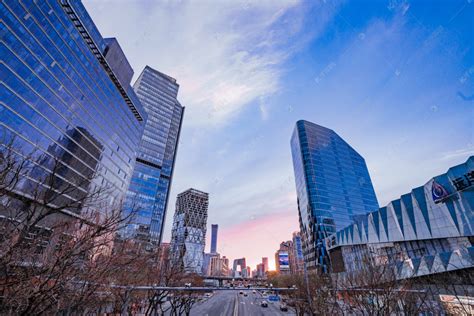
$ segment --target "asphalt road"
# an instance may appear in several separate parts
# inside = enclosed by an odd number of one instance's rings
[[[260,293],[253,294],[249,289],[246,297],[237,291],[215,291],[212,297],[194,305],[191,311],[191,316],[261,316],[288,315],[295,315],[294,311],[283,312],[279,310],[280,302],[270,302],[266,299],[262,297]],[[265,308],[260,305],[262,300],[266,300],[269,306]]]

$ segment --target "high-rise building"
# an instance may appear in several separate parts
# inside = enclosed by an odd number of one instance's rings
[[[280,248],[276,251],[275,256],[276,271],[281,274],[290,274],[291,270],[292,254],[291,252],[293,248],[293,244],[292,241],[285,241],[280,244]]]
[[[262,261],[264,274],[265,273],[269,271],[268,264],[268,257],[262,257]]]
[[[301,235],[303,243],[303,250],[308,270],[318,267],[323,271],[327,271],[329,260],[325,246],[323,241],[325,237],[350,224],[359,217],[378,208],[378,204],[367,167],[364,158],[332,130],[304,120],[299,120],[296,125],[291,141],[291,146],[295,177]]]
[[[210,254],[209,270],[207,275],[214,276],[228,276],[228,268],[229,260],[224,256],[221,258],[219,254],[215,253],[216,254]]]
[[[238,277],[244,275],[242,274],[247,272],[242,272],[247,268],[245,256],[244,258],[234,259],[233,266],[233,275],[234,277]],[[239,270],[240,267],[240,272]]]
[[[212,224],[211,227],[211,247],[210,252],[213,253],[217,253],[217,243],[218,225],[216,224]]]
[[[222,263],[222,276],[229,276],[230,272],[229,267],[229,259],[225,256],[224,255],[221,259]]]
[[[124,207],[124,212],[128,214],[133,211],[133,216],[130,223],[122,233],[126,237],[135,237],[138,227],[142,226],[149,231],[150,241],[159,244],[161,241],[173,172],[184,109],[177,100],[177,95],[179,86],[175,79],[151,68],[147,65],[133,86],[148,115],[140,145],[133,174]]]
[[[202,271],[202,275],[206,276],[210,275],[210,265],[212,257],[216,255],[209,253],[204,253],[203,256]]]
[[[176,207],[172,231],[171,244],[172,259],[174,264],[181,268],[186,272],[202,274],[202,272],[208,210],[209,194],[192,188],[177,195]]]
[[[293,249],[291,250],[294,264],[291,267],[291,272],[294,274],[300,274],[304,272],[304,259],[302,247],[301,237],[299,232],[295,232],[294,231],[292,240],[293,244]]]
[[[257,264],[256,271],[256,277],[259,278],[263,278],[265,276],[264,267],[262,263],[258,263],[260,264]]]
[[[245,270],[241,271],[246,273],[242,273],[242,276],[245,278],[249,278],[253,275],[251,273],[251,269],[248,265]]]
[[[102,200],[102,209],[120,204],[125,197],[135,162],[136,152],[147,116],[130,84],[133,71],[116,40],[103,38],[80,1],[1,1],[0,14],[2,24],[0,52],[2,62],[0,66],[0,150],[4,150],[12,138],[17,150],[27,154],[33,153],[31,159],[39,163],[28,177],[22,178],[22,189],[17,187],[17,193],[32,197],[28,188],[36,187],[39,180],[52,174],[53,162],[58,162],[61,168],[55,173],[58,187],[66,183],[75,187],[68,196],[63,194],[63,199],[76,200],[93,191],[108,188],[109,196],[106,206]],[[81,216],[82,209],[67,210]],[[64,211],[64,217],[72,214]]]

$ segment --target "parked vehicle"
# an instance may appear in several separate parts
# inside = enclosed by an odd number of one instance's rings
[[[261,302],[261,307],[268,307],[268,304],[265,300]]]

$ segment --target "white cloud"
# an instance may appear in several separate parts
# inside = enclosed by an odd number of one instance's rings
[[[474,155],[474,147],[471,143],[470,145],[469,143],[468,148],[458,149],[442,153],[441,160],[452,160],[460,158],[464,158],[466,159],[466,161],[469,156]]]
[[[226,1],[141,2],[119,2],[86,0],[85,5],[104,36],[113,36],[117,37],[137,74],[147,64],[176,78],[180,85],[179,98],[187,108],[186,123],[189,126],[219,125],[225,122],[253,100],[276,93],[279,88],[279,81],[282,74],[284,61],[308,39],[308,33],[301,33],[307,12],[302,3],[295,1],[260,1],[256,2]],[[319,20],[323,25],[328,19],[322,16]]]
[[[267,119],[268,121],[269,113],[269,105],[265,102],[265,98],[261,97],[259,99],[259,107],[262,120],[266,121]]]

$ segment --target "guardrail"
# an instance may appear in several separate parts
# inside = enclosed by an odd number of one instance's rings
[[[152,286],[113,286],[113,287],[126,289],[130,291],[205,291],[219,291],[223,290],[238,291],[249,291],[253,290],[264,291],[275,291],[280,292],[297,290],[297,288],[280,288],[252,287],[248,288],[238,287],[174,287]]]

